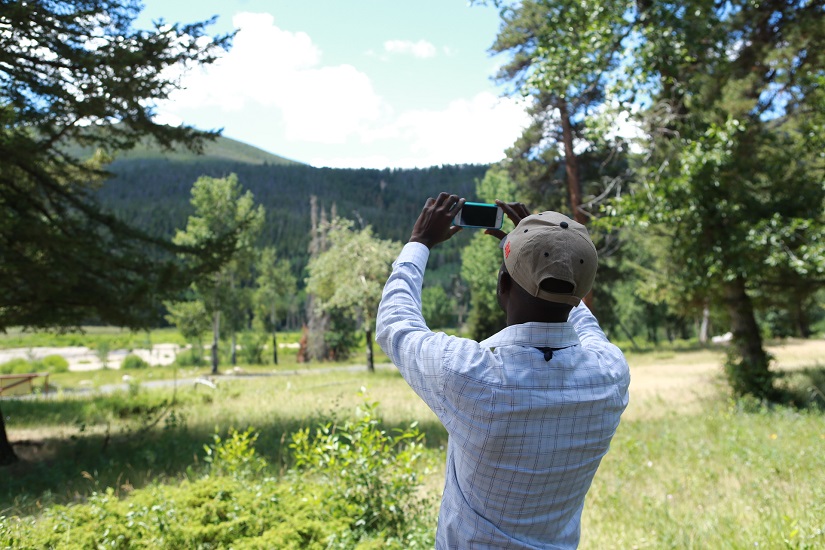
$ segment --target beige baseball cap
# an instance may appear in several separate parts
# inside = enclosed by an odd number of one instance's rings
[[[503,249],[504,263],[513,280],[530,294],[544,300],[576,306],[591,289],[595,278],[598,261],[597,251],[585,226],[557,212],[548,211],[526,217],[508,234]],[[570,293],[551,292],[542,286],[544,281],[560,280],[573,286]]]

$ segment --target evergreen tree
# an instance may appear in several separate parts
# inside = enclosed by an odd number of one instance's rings
[[[90,190],[104,177],[104,155],[88,162],[66,151],[68,141],[110,152],[129,148],[147,136],[165,147],[183,145],[197,150],[216,133],[203,133],[186,126],[174,128],[153,123],[154,102],[165,98],[179,86],[170,68],[212,62],[229,41],[229,36],[204,41],[207,22],[184,25],[159,25],[142,32],[131,27],[141,7],[132,0],[14,1],[0,2],[0,217],[0,331],[10,326],[55,327],[76,326],[89,319],[135,328],[148,326],[158,318],[160,300],[186,288],[193,274],[220,264],[231,244],[224,234],[199,247],[179,247],[131,227],[100,208]],[[16,461],[0,425],[0,465]],[[189,255],[190,263],[184,268],[178,254]]]

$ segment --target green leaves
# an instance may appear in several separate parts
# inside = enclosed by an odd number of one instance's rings
[[[328,422],[317,427],[312,436],[309,427],[294,433],[290,444],[298,471],[320,478],[327,490],[326,501],[335,504],[346,503],[346,510],[330,510],[332,516],[345,515],[353,518],[351,537],[356,541],[365,534],[384,533],[393,538],[403,538],[418,521],[417,517],[429,504],[419,493],[419,464],[422,459],[424,435],[414,423],[405,429],[396,429],[389,433],[381,427],[381,420],[377,403],[366,400],[358,409],[356,419],[338,423]]]
[[[384,284],[390,272],[392,263],[399,251],[399,245],[393,241],[383,240],[374,236],[370,227],[355,231],[353,222],[339,218],[334,220],[324,229],[329,248],[310,261],[308,268],[307,291],[318,298],[318,306],[322,311],[337,310],[361,318],[364,326],[371,326],[374,321]]]
[[[205,456],[204,460],[209,466],[210,473],[217,476],[229,476],[238,479],[256,478],[268,465],[264,458],[257,455],[254,445],[259,436],[254,427],[248,427],[245,431],[241,432],[233,428],[229,430],[228,435],[223,439],[217,431],[213,435],[213,443],[209,445],[204,445]]]
[[[179,85],[172,69],[211,62],[228,44],[229,36],[204,41],[206,23],[138,31],[131,27],[139,12],[138,4],[124,0],[92,0],[51,2],[37,0],[25,2],[3,2],[0,11],[0,175],[0,328],[18,325],[41,327],[75,326],[91,320],[142,329],[157,321],[158,304],[186,288],[194,274],[222,261],[225,251],[220,241],[211,241],[202,248],[179,246],[129,226],[103,209],[88,191],[106,176],[104,155],[87,162],[67,152],[67,142],[112,152],[130,148],[147,137],[167,148],[178,145],[198,150],[218,132],[201,132],[187,126],[171,127],[153,122],[155,100],[164,98]],[[185,267],[177,254],[185,255],[189,261]]]

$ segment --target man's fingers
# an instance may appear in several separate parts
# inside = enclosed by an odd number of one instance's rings
[[[451,203],[450,199],[453,195],[445,192],[441,192],[436,200],[436,207],[438,208]]]
[[[503,201],[496,199],[495,203],[502,208],[502,210],[508,217],[516,225],[524,218],[530,215],[530,213],[525,204],[517,202],[506,203]]]
[[[493,236],[499,239],[500,240],[506,237],[506,233],[503,231],[499,229],[486,229],[484,232],[485,234]]]

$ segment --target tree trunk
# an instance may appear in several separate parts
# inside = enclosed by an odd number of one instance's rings
[[[574,220],[584,225],[589,221],[581,208],[582,200],[582,194],[578,158],[574,150],[573,135],[573,127],[568,109],[566,100],[560,100],[558,105],[562,130],[562,138],[564,146],[565,164],[570,207]],[[594,306],[594,291],[592,290],[583,299],[586,306],[592,310]]]
[[[220,311],[215,311],[213,318],[213,340],[211,350],[212,374],[218,374],[218,367],[219,363],[218,354],[219,337],[220,325]]]
[[[776,395],[773,386],[773,376],[769,369],[770,358],[764,349],[761,335],[754,315],[752,302],[746,290],[745,281],[741,276],[725,284],[724,291],[724,300],[731,320],[734,346],[738,357],[729,359],[726,367],[729,380],[736,395],[741,396],[749,394],[762,399],[771,399]]]
[[[275,308],[273,304],[270,314],[270,320],[272,328],[273,360],[275,365],[278,365],[278,355],[277,332],[276,326],[277,320]]]
[[[796,333],[799,338],[808,339],[813,334],[810,326],[810,319],[808,315],[806,305],[804,299],[798,297],[794,298],[793,314]]]
[[[704,304],[702,312],[702,317],[700,326],[699,331],[699,344],[706,345],[708,341],[708,337],[710,316],[710,312],[708,304]]]
[[[237,364],[237,347],[236,334],[237,333],[233,332],[231,338],[231,365],[234,366]]]
[[[19,461],[19,459],[15,453],[8,439],[2,410],[0,410],[0,466],[5,466],[13,464]]]
[[[375,373],[374,358],[373,347],[372,328],[368,326],[365,331],[366,341],[366,346],[367,368],[370,373]]]
[[[575,154],[573,140],[573,129],[566,101],[561,100],[558,104],[560,115],[562,130],[562,137],[564,146],[566,174],[567,178],[568,193],[572,215],[574,220],[585,225],[588,220],[581,208],[581,198],[582,194],[579,173],[579,168],[577,155]]]

